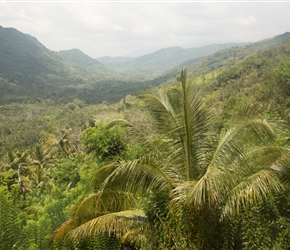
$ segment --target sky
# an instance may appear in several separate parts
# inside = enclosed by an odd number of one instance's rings
[[[77,48],[93,58],[108,56],[114,57],[121,56],[135,56],[155,51],[162,48],[177,46],[187,48],[219,43],[236,42],[253,42],[272,37],[290,30],[290,1],[201,1],[120,1],[40,1],[26,1],[0,0],[0,25],[4,27],[12,27],[24,33],[34,36],[46,47],[51,50],[57,51]]]

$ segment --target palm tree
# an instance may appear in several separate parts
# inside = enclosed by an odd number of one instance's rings
[[[79,148],[80,142],[79,133],[73,129],[68,127],[64,127],[59,124],[56,124],[53,128],[53,133],[49,133],[45,134],[45,145],[46,145],[52,148],[53,150],[61,152],[63,157],[67,157],[73,153],[79,153]]]
[[[25,199],[27,191],[30,191],[30,182],[27,177],[29,172],[30,157],[28,153],[26,152],[19,152],[21,151],[14,152],[11,150],[7,150],[6,154],[2,163],[0,167],[0,171],[6,172],[11,174],[12,175],[14,179],[9,181],[8,183],[8,187],[16,183],[18,184],[20,194],[22,194],[24,199]]]
[[[41,189],[42,193],[48,180],[48,175],[47,177],[48,172],[54,165],[54,160],[51,155],[50,148],[45,148],[41,145],[39,144],[38,146],[37,144],[33,153],[32,158],[30,169],[30,177],[29,177],[31,181],[33,186]]]
[[[125,206],[127,218],[123,213],[120,206],[114,211],[103,208],[103,214],[94,213],[87,217],[83,206],[76,205],[81,208],[82,212],[75,214],[71,221],[68,236],[77,239],[81,239],[95,234],[114,231],[115,235],[121,238],[131,229],[126,226],[130,217],[131,228],[138,230],[131,225],[138,225],[146,244],[154,240],[153,234],[162,240],[152,243],[159,248],[174,249],[212,249],[221,247],[222,242],[217,240],[220,231],[228,216],[235,214],[257,202],[267,199],[267,194],[283,190],[283,186],[278,177],[289,150],[269,143],[274,137],[274,132],[271,126],[264,120],[251,117],[252,111],[249,107],[245,108],[243,118],[238,124],[234,124],[227,131],[218,133],[211,130],[215,117],[211,116],[210,108],[205,106],[202,96],[202,92],[195,86],[187,83],[185,70],[181,70],[181,86],[167,90],[153,88],[141,98],[152,113],[158,134],[155,138],[146,144],[147,153],[139,159],[128,161],[120,161],[99,169],[92,179],[92,183],[97,183],[94,191],[103,195],[108,192],[119,192],[130,193],[138,202],[133,206]],[[94,202],[90,208],[97,211],[102,203]],[[135,210],[139,216],[133,217]],[[148,220],[140,220],[141,213],[143,218]],[[122,215],[123,221],[118,217]],[[120,198],[116,201],[122,202]]]

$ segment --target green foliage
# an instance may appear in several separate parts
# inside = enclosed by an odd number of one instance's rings
[[[81,162],[79,159],[73,158],[70,158],[66,159],[61,159],[55,166],[51,171],[50,176],[54,181],[55,184],[59,187],[61,187],[68,190],[76,186],[80,180],[80,176],[79,174],[81,166]]]
[[[190,68],[189,75],[196,74],[185,83],[185,74],[179,78],[185,86],[177,86],[172,73],[152,80],[138,79],[132,76],[120,77],[111,72],[97,73],[99,65],[78,51],[69,60],[80,68],[62,60],[42,47],[36,40],[13,31],[18,39],[14,40],[15,51],[27,64],[20,62],[15,69],[7,68],[14,58],[0,66],[6,73],[0,77],[0,104],[16,103],[0,106],[0,249],[46,249],[51,236],[59,233],[58,229],[65,229],[70,217],[74,219],[74,236],[85,235],[86,228],[80,224],[90,218],[95,226],[91,231],[99,235],[51,246],[52,249],[238,249],[286,249],[290,246],[289,195],[280,193],[270,196],[271,184],[276,183],[278,191],[283,190],[273,174],[280,171],[279,178],[289,183],[289,160],[279,158],[283,153],[288,152],[289,138],[290,86],[289,41],[279,42],[289,35],[262,43],[228,49],[197,61]],[[262,128],[264,118],[283,121],[284,126],[278,133],[274,146],[275,152],[266,147],[259,153],[250,150],[256,133],[265,132],[272,134],[270,126]],[[155,86],[165,82],[164,88],[144,94],[141,100],[129,95],[124,98],[128,93],[138,94],[150,85]],[[262,171],[248,179],[247,175],[266,168],[265,161],[277,158],[270,171]],[[125,119],[129,120],[124,129],[107,121]],[[203,88],[202,95],[191,94],[189,81],[194,81],[194,89]],[[142,104],[146,98],[151,99],[147,106],[156,115],[150,116]],[[260,121],[253,130],[247,121],[253,118]],[[33,69],[26,68],[37,60],[43,61]],[[21,41],[27,47],[27,51],[19,51]],[[238,134],[232,125],[237,124],[243,132]],[[240,217],[231,215],[237,207]],[[208,117],[213,118],[214,124],[207,124]],[[123,98],[121,102],[111,105],[106,103],[118,101]],[[103,122],[88,124],[93,119]],[[108,101],[98,105],[86,105],[104,101]],[[248,137],[248,142],[241,146],[241,142]],[[264,204],[255,203],[262,197]],[[31,49],[40,53],[28,54]],[[261,136],[258,145],[267,137]],[[208,107],[214,107],[209,114]],[[118,162],[105,165],[113,160]]]
[[[281,63],[276,69],[274,73],[274,80],[277,84],[281,86],[282,92],[284,92],[285,95],[288,96],[290,95],[290,60]]]
[[[157,190],[151,191],[149,196],[145,198],[145,203],[144,208],[147,215],[152,224],[152,228],[153,232],[152,237],[150,240],[153,247],[160,249],[187,249],[187,238],[186,225],[183,220],[186,216],[185,217],[185,213],[181,213],[177,212],[171,213],[168,207],[168,203],[170,198],[166,192],[159,192]]]
[[[139,141],[145,149],[139,159],[130,159],[120,160],[104,165],[96,171],[91,181],[94,188],[76,204],[73,214],[68,222],[57,229],[54,238],[56,242],[63,238],[81,241],[106,233],[115,235],[121,241],[129,235],[136,246],[150,245],[154,249],[240,249],[243,243],[240,231],[241,224],[235,216],[261,201],[265,201],[267,196],[283,190],[283,184],[280,180],[277,165],[290,150],[286,148],[268,145],[275,135],[273,129],[265,120],[259,119],[257,106],[237,106],[232,110],[236,118],[225,124],[219,136],[215,136],[211,124],[213,117],[208,106],[204,104],[201,92],[196,86],[187,82],[184,69],[181,74],[181,85],[175,88],[161,89],[151,89],[142,95],[142,100],[151,112],[157,133],[148,138]],[[118,131],[117,121],[88,127],[83,141],[88,149],[99,153],[100,162],[106,160],[102,153],[110,143],[111,137],[116,136],[114,128]],[[261,243],[263,247],[267,247],[267,238]],[[137,244],[140,236],[142,244]],[[133,231],[139,232],[137,237]],[[248,240],[255,245],[253,239]],[[127,127],[129,122],[124,123]]]
[[[18,216],[20,209],[17,203],[18,199],[18,190],[13,190],[10,194],[5,187],[0,187],[0,248],[1,250],[17,248],[21,243],[22,238],[21,221]]]
[[[241,231],[243,242],[243,249],[288,249],[290,241],[290,234],[289,225],[290,221],[289,217],[290,213],[289,208],[289,194],[285,194],[278,197],[273,197],[269,196],[266,204],[261,205],[257,206],[243,214],[242,219],[241,227]]]
[[[86,147],[88,153],[94,153],[99,161],[103,161],[111,159],[114,157],[122,155],[126,149],[126,145],[124,139],[124,131],[119,127],[115,127],[111,128],[99,122],[96,126],[91,126],[87,128],[83,134],[82,139],[83,142]]]
[[[94,237],[86,241],[79,243],[81,249],[92,250],[101,250],[106,249],[119,250],[120,248],[119,242],[117,240],[114,236],[103,235],[99,235],[101,236]]]
[[[273,111],[275,111],[281,118],[285,120],[289,123],[290,125],[289,120],[290,94],[290,73],[289,75],[290,67],[290,61],[288,60],[289,61],[282,62],[273,70],[270,76],[270,80],[268,84],[269,88],[271,92],[271,98],[275,103],[275,105],[273,105]]]

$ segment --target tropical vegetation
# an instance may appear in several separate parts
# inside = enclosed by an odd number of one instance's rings
[[[265,43],[227,49],[189,64],[178,73],[174,71],[169,75],[144,83],[143,90],[136,96],[126,90],[111,92],[113,102],[106,100],[93,102],[94,97],[103,95],[103,91],[88,91],[92,86],[84,85],[85,77],[72,88],[82,87],[84,92],[67,91],[67,86],[62,89],[67,95],[61,99],[57,92],[49,98],[42,96],[36,97],[38,91],[21,93],[21,88],[30,82],[20,78],[26,73],[19,72],[13,85],[11,71],[1,75],[0,84],[5,91],[1,93],[0,134],[0,249],[202,249],[290,249],[290,199],[289,192],[290,170],[289,143],[290,43],[286,38],[272,43]],[[90,69],[86,68],[88,74],[99,64],[83,56],[80,51],[74,51],[76,58],[69,52],[63,52],[62,56],[84,68],[85,63],[90,64]],[[73,76],[77,69],[65,63]],[[124,88],[139,88],[128,81]],[[56,81],[50,87],[61,87]],[[123,85],[120,81],[116,86],[121,89]]]

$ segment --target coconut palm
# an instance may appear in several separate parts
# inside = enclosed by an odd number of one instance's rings
[[[55,158],[54,160],[51,154],[50,149],[51,148],[44,148],[42,145],[38,144],[40,145],[36,145],[35,149],[32,155],[33,160],[32,158],[30,169],[30,175],[29,177],[32,183],[33,187],[40,188],[42,193],[48,181],[48,171],[54,166]]]
[[[192,84],[187,83],[185,70],[181,70],[181,86],[167,90],[153,88],[141,98],[152,113],[158,133],[155,138],[146,143],[147,152],[142,158],[131,161],[120,161],[99,169],[92,179],[92,183],[97,183],[94,190],[103,194],[107,192],[121,192],[130,193],[138,202],[126,212],[131,225],[138,225],[146,243],[154,241],[154,234],[160,239],[152,244],[158,248],[173,249],[211,249],[220,248],[223,243],[217,240],[228,215],[233,215],[259,201],[267,199],[267,194],[283,190],[283,186],[278,177],[285,158],[290,150],[277,146],[273,146],[269,143],[274,137],[274,131],[267,121],[250,116],[253,112],[249,107],[244,109],[243,119],[239,122],[217,136],[217,131],[210,130],[215,118],[211,115],[210,108],[205,106],[202,96],[202,91]],[[115,234],[121,238],[125,235],[124,230],[130,232],[125,215],[122,221],[117,217],[123,213],[120,206],[117,211],[105,209],[100,218],[96,212],[94,218],[85,216],[85,211],[72,218],[71,226],[67,235],[74,238],[79,239],[102,232],[110,232],[113,228]],[[140,223],[140,218],[132,215],[136,209],[142,218],[148,218]],[[101,203],[93,203],[92,209],[97,210]],[[84,221],[77,220],[81,217]],[[116,200],[122,203],[122,199]],[[100,219],[103,223],[97,223]]]
[[[56,124],[53,128],[53,133],[46,133],[45,136],[45,145],[51,147],[53,150],[61,152],[63,157],[67,157],[72,154],[75,153],[79,153],[79,146],[80,144],[79,133],[73,129],[68,127],[64,127],[59,124]]]
[[[10,174],[13,178],[13,179],[8,181],[7,185],[9,186],[14,184],[17,183],[19,187],[19,191],[21,195],[22,194],[25,200],[26,192],[31,191],[31,187],[29,179],[27,178],[29,171],[30,157],[28,153],[26,152],[19,152],[21,151],[14,152],[11,150],[7,150],[3,161],[0,167],[0,171],[6,172]]]

